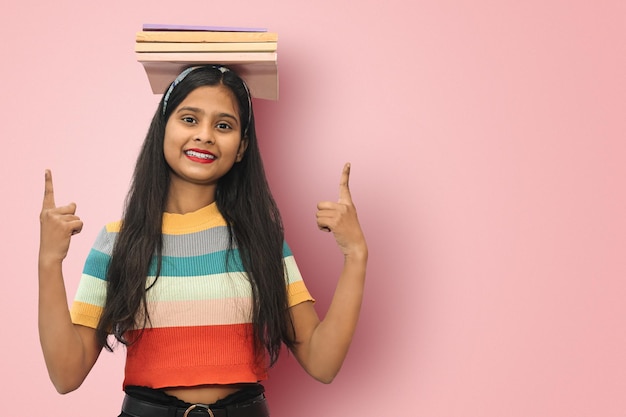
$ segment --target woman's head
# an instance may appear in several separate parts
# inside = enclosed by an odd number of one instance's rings
[[[229,90],[236,101],[236,105],[241,126],[241,140],[246,143],[246,148],[240,161],[225,175],[219,180],[217,194],[224,188],[239,188],[241,180],[258,175],[263,169],[255,131],[254,115],[248,88],[245,83],[234,71],[222,66],[211,65],[188,68],[179,75],[166,90],[153,118],[142,148],[138,158],[134,176],[135,187],[145,186],[159,194],[161,203],[155,210],[164,210],[170,182],[171,171],[164,156],[164,140],[167,123],[176,109],[189,95],[193,91],[205,86],[220,86]]]
[[[188,195],[189,186],[193,184],[201,199],[195,202],[203,205],[214,201],[217,185],[222,177],[230,172],[234,165],[240,162],[245,154],[248,138],[242,138],[243,125],[240,120],[237,102],[231,90],[221,84],[213,86],[201,86],[191,91],[172,112],[166,124],[164,139],[164,155],[170,170],[170,203],[176,204],[177,196],[182,196],[179,192],[184,190],[184,195]],[[175,209],[170,205],[168,209]]]

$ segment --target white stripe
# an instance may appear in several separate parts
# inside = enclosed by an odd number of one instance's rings
[[[81,280],[74,300],[88,304],[103,307],[106,300],[106,281],[87,274],[82,274]]]
[[[247,323],[251,322],[251,300],[248,298],[233,298],[229,299],[182,301],[154,302],[149,303],[149,311],[151,323],[153,328],[182,326],[200,326],[223,325]]]

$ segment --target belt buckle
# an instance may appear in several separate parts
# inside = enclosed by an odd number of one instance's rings
[[[192,404],[191,406],[186,409],[184,414],[183,417],[188,417],[188,415],[192,410],[200,408],[206,410],[208,414],[210,417],[214,417],[214,415],[212,411],[209,407],[208,405],[200,404]]]

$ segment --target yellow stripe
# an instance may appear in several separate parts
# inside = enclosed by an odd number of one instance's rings
[[[72,323],[81,325],[95,329],[98,325],[99,319],[102,313],[102,308],[100,307],[78,301],[74,301],[70,311]]]
[[[163,218],[163,234],[179,235],[197,232],[220,226],[227,226],[226,222],[219,211],[215,202],[194,212],[184,214],[164,213]]]
[[[220,226],[227,226],[226,222],[219,212],[216,204],[213,203],[194,212],[184,214],[168,213],[163,213],[163,233],[171,235],[182,235],[201,231]],[[117,233],[121,230],[122,221],[118,221],[107,224],[106,228],[108,233]]]
[[[117,233],[120,231],[122,222],[120,221],[115,221],[117,222],[112,222],[106,225],[106,231],[109,233]]]
[[[303,281],[296,281],[296,282],[289,284],[287,289],[288,295],[288,304],[290,308],[305,301],[311,301],[315,302],[315,300],[310,294]]]

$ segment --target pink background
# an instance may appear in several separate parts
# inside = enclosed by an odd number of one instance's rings
[[[58,205],[75,201],[86,226],[74,240],[64,267],[69,298],[73,297],[85,257],[100,227],[120,214],[136,154],[158,100],[133,52],[134,36],[144,22],[266,27],[279,33],[280,101],[255,103],[260,137],[270,180],[284,216],[288,238],[322,313],[329,302],[342,260],[330,236],[315,230],[315,203],[334,198],[343,161],[352,161],[352,191],[371,250],[366,295],[360,325],[342,372],[329,387],[313,381],[285,354],[267,384],[274,417],[353,416],[511,416],[626,416],[626,161],[626,3],[622,1],[460,1],[292,1],[111,1],[107,2],[22,0],[3,4],[0,19],[2,62],[1,177],[4,287],[0,296],[3,335],[0,392],[7,416],[18,407],[47,416],[116,416],[120,407],[124,351],[103,354],[81,389],[67,396],[57,395],[47,377],[36,333],[38,220],[45,167],[53,169]]]

